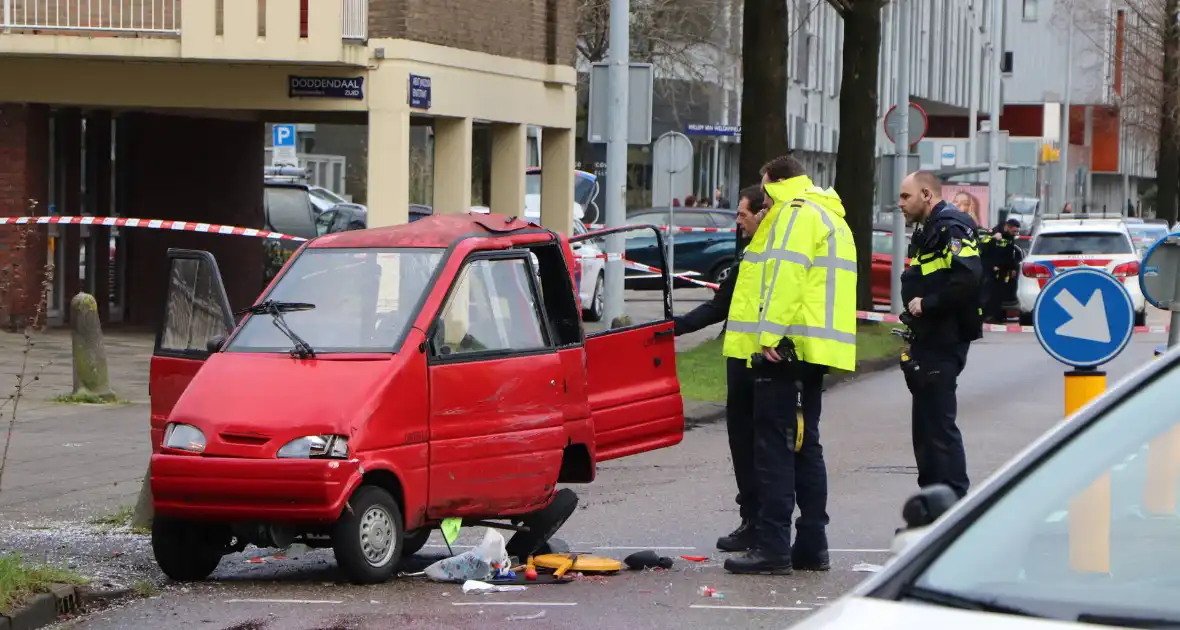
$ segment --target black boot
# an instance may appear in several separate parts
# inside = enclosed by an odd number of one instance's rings
[[[829,553],[825,550],[820,551],[802,550],[792,549],[791,562],[794,568],[803,571],[828,571],[831,569]]]
[[[772,575],[789,575],[793,572],[790,557],[783,557],[771,556],[755,549],[737,557],[727,559],[724,564],[725,570],[735,574]]]
[[[753,543],[753,531],[748,522],[743,520],[740,526],[727,536],[720,537],[715,544],[720,551],[727,552],[737,552],[749,550]]]

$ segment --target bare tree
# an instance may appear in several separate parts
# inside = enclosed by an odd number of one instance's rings
[[[1071,12],[1085,38],[1097,47],[1113,72],[1113,100],[1119,108],[1121,121],[1127,133],[1146,144],[1155,144],[1158,193],[1156,199],[1156,215],[1176,222],[1180,171],[1180,30],[1176,18],[1180,8],[1180,0],[1120,0],[1112,5],[1102,0],[1071,0],[1054,19],[1062,20],[1066,11]]]
[[[872,226],[876,165],[876,130],[879,95],[877,91],[881,42],[881,12],[887,0],[827,0],[842,18],[844,30],[843,59],[839,107],[840,131],[834,187],[843,201],[858,250],[862,252],[872,252]],[[873,310],[871,282],[859,282],[857,302],[861,310]],[[858,275],[863,279],[871,276],[871,256],[858,256]]]
[[[630,4],[631,61],[653,64],[656,74],[655,97],[672,107],[675,119],[679,122],[681,110],[696,104],[697,99],[709,92],[692,88],[692,84],[719,83],[726,67],[734,62],[726,53],[724,34],[725,22],[723,18],[728,0],[632,0]],[[606,61],[609,51],[610,0],[578,0],[578,27],[577,50],[581,62],[590,63]]]

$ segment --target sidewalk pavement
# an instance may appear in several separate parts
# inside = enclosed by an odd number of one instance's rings
[[[151,334],[117,331],[105,335],[111,385],[119,398],[132,404],[104,405],[83,405],[54,403],[52,398],[72,392],[71,338],[68,330],[52,330],[33,335],[25,378],[39,377],[26,386],[19,404],[5,468],[0,483],[0,520],[7,521],[46,518],[79,521],[113,512],[134,501],[150,454],[149,433],[148,376],[153,340]],[[0,404],[14,392],[26,345],[24,334],[0,333]],[[6,433],[13,406],[11,401],[0,408],[0,439]]]

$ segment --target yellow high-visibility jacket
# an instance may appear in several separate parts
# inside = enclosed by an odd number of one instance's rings
[[[809,177],[801,176],[767,185],[766,189],[774,204],[753,236],[740,265],[726,328],[723,353],[727,357],[748,359],[766,347],[776,347],[785,335],[793,340],[799,360],[844,370],[854,370],[856,358],[856,250],[852,234],[844,219],[845,212],[840,198],[833,190],[816,187]]]

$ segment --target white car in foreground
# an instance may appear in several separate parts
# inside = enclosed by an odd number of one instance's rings
[[[883,568],[836,601],[791,627],[796,630],[1044,630],[1093,627],[1180,628],[1180,519],[1176,513],[1180,457],[1180,414],[1176,413],[1176,391],[1180,390],[1180,351],[1170,351],[1155,361],[1143,356],[1146,366],[1046,433],[951,508],[953,493],[943,485],[927,488],[906,503],[903,513],[910,528],[899,536],[894,547],[901,550]]]
[[[591,239],[572,244],[573,253],[578,257],[578,279],[580,304],[583,311],[583,320],[596,323],[602,319],[604,311],[604,277],[605,260],[600,257],[604,251],[600,240]],[[588,233],[586,226],[579,220],[575,219],[573,223],[573,232],[575,236]]]
[[[1136,311],[1136,326],[1146,325],[1146,303],[1138,282],[1140,258],[1134,246],[1126,224],[1120,220],[1061,219],[1043,221],[1033,237],[1028,254],[1023,258],[1017,289],[1021,325],[1031,325],[1034,306],[1042,288],[1055,273],[1078,267],[1091,267],[1103,269],[1121,280],[1131,297]]]

